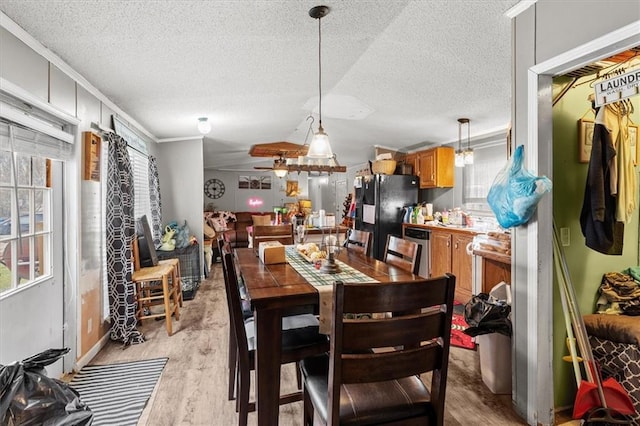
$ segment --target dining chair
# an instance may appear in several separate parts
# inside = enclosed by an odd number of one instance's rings
[[[228,383],[228,400],[234,400],[236,396],[235,392],[236,388],[237,368],[237,347],[234,326],[229,326],[228,353],[228,370],[229,374]],[[246,290],[241,279],[238,279],[238,287],[240,292],[242,316],[244,321],[253,316],[250,304],[246,296]],[[232,250],[228,242],[221,235],[217,239],[218,251],[221,257],[222,261],[223,278],[226,284],[227,278],[227,267],[224,261],[223,253],[228,253]]]
[[[421,245],[415,242],[406,240],[389,234],[386,242],[383,259],[384,262],[398,267],[417,275],[419,270],[421,253],[422,249]]]
[[[303,381],[304,407],[304,426],[313,425],[314,415],[326,425],[442,425],[443,421],[455,283],[455,277],[450,274],[441,277],[394,283],[348,283],[338,282],[334,284],[332,325],[330,353],[303,360],[300,364]],[[394,311],[394,316],[374,319],[358,314]],[[427,372],[432,372],[430,387],[419,375]]]
[[[350,229],[347,236],[346,243],[346,248],[361,252],[366,256],[369,256],[369,248],[371,240],[371,232],[352,229]]]
[[[277,241],[285,245],[290,245],[294,244],[293,224],[287,224],[285,225],[277,225],[253,226],[252,235],[252,247],[257,251],[260,242],[273,241]]]
[[[239,426],[246,426],[249,412],[255,411],[255,402],[249,402],[250,378],[251,372],[255,367],[256,346],[255,337],[255,326],[253,317],[247,319],[243,317],[235,263],[233,254],[226,250],[222,252],[223,260],[226,264],[226,273],[225,286],[230,317],[230,325],[233,329],[237,351],[237,367],[236,372],[237,394],[236,409],[239,413]],[[303,359],[329,351],[328,335],[318,333],[319,325],[318,319],[313,315],[307,314],[287,316],[282,318],[282,345],[281,364],[301,361]],[[280,396],[280,405],[302,400],[302,392],[296,392]]]

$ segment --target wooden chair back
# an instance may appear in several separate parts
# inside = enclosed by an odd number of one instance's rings
[[[132,254],[134,269],[134,271],[139,271],[141,267],[140,260],[139,245],[137,236],[134,235],[132,246]]]
[[[390,234],[387,237],[383,260],[384,262],[398,267],[417,275],[418,273],[422,246],[417,243],[412,241],[408,241]]]
[[[285,245],[291,245],[294,243],[293,226],[292,224],[283,225],[253,226],[252,237],[254,250],[258,250],[259,243],[269,241],[277,241]]]
[[[330,342],[328,389],[328,424],[339,425],[341,385],[391,381],[432,371],[430,393],[435,419],[420,424],[442,424],[447,377],[455,283],[455,276],[447,275],[442,277],[397,283],[347,283],[337,282],[334,286],[334,303],[332,332]],[[379,313],[394,312],[393,318],[386,316],[381,319],[350,319],[358,316],[349,314]],[[384,351],[374,350],[386,347]]]
[[[233,329],[231,333],[235,339],[235,343],[237,352],[237,360],[240,369],[249,370],[252,368],[250,364],[248,342],[243,318],[241,297],[238,282],[238,276],[236,270],[234,255],[224,247],[221,253],[224,267],[223,267],[225,287],[229,314],[230,318],[230,325]]]
[[[363,231],[359,230],[351,229],[347,235],[346,248],[361,252],[366,256],[369,256],[369,250],[371,239],[371,233],[367,231]]]

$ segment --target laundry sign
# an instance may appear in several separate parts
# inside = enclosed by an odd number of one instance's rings
[[[637,68],[626,73],[596,83],[595,87],[596,97],[596,106],[600,106],[629,98],[640,93],[640,68]]]

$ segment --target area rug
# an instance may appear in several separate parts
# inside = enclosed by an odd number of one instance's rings
[[[464,306],[459,302],[455,301],[454,306],[451,330],[451,337],[450,341],[451,345],[462,348],[475,350],[476,346],[472,337],[464,333],[464,331],[468,326],[464,318]]]
[[[106,365],[91,365],[83,367],[68,384],[80,394],[80,399],[89,406],[94,415],[93,426],[108,425],[136,425],[141,414],[163,370],[168,358],[157,358],[148,360]]]

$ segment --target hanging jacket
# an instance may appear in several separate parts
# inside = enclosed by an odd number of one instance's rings
[[[588,247],[603,254],[622,255],[624,231],[624,223],[616,221],[616,197],[611,192],[611,165],[614,159],[616,152],[612,144],[611,135],[604,125],[596,123],[593,132],[592,148],[582,209],[580,217],[581,229]]]

